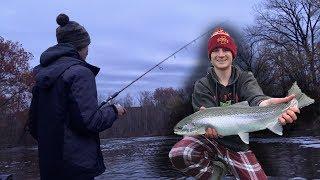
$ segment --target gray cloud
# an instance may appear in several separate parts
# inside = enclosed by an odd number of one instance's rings
[[[55,32],[57,25],[55,21],[57,15],[61,12],[68,14],[71,20],[75,20],[86,27],[92,39],[88,58],[88,62],[101,67],[101,72],[97,78],[98,93],[105,94],[121,89],[148,69],[205,31],[213,25],[228,21],[240,27],[253,22],[253,18],[251,8],[257,1],[250,0],[229,2],[225,1],[211,1],[207,0],[199,2],[178,0],[174,1],[149,1],[145,0],[129,1],[86,1],[82,0],[58,1],[44,1],[38,0],[22,1],[15,0],[2,2],[0,9],[1,34],[4,38],[22,43],[23,47],[34,55],[34,60],[30,63],[32,67],[38,63],[41,52],[56,43]],[[203,44],[207,39],[202,39],[182,51],[173,58],[162,64],[163,70],[156,69],[125,91],[135,94],[142,90],[152,90],[158,87],[182,87],[186,80],[203,61],[201,53],[205,52]]]

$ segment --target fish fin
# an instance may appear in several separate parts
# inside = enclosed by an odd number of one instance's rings
[[[244,143],[249,144],[249,133],[243,132],[241,132],[237,134],[239,135],[239,136]]]
[[[268,129],[274,133],[278,134],[279,135],[283,135],[283,128],[281,124],[277,121],[278,122],[271,124],[273,123],[268,124],[267,127]]]
[[[243,102],[239,102],[231,105],[231,106],[236,107],[248,107],[249,105],[248,101],[241,101]]]
[[[314,100],[307,96],[306,94],[302,93],[301,89],[298,87],[297,82],[294,82],[291,88],[289,89],[288,94],[288,95],[295,94],[296,98],[298,102],[298,107],[301,108],[309,105],[315,102],[314,101]]]

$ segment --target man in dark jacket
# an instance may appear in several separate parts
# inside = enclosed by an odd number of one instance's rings
[[[88,46],[90,43],[90,37],[84,27],[73,21],[69,21],[69,17],[64,14],[60,14],[57,18],[57,22],[60,26],[56,30],[56,35],[58,44],[47,49],[40,57],[40,64],[34,68],[36,83],[33,89],[33,96],[30,109],[29,125],[30,133],[38,141],[39,161],[40,173],[41,179],[92,179],[96,176],[102,174],[105,170],[102,154],[100,148],[99,132],[111,127],[117,117],[125,114],[126,110],[119,105],[105,105],[98,109],[97,96],[95,78],[100,69],[90,64],[85,61],[88,53]]]
[[[192,104],[195,111],[201,110],[206,108],[220,106],[228,106],[237,102],[246,101],[252,106],[264,106],[291,101],[294,97],[293,95],[283,98],[271,98],[264,95],[252,73],[244,72],[231,65],[237,53],[237,47],[230,35],[222,29],[217,29],[211,36],[208,42],[208,55],[212,65],[209,69],[207,75],[196,82],[194,87],[194,91],[192,95]],[[174,167],[183,172],[198,179],[220,179],[227,169],[234,175],[236,179],[246,179],[263,180],[268,178],[253,153],[246,144],[242,142],[239,136],[234,136],[220,137],[214,128],[207,127],[205,136],[187,136],[174,145],[169,154],[169,156]],[[278,119],[281,124],[291,123],[297,119],[296,114],[299,110],[296,106],[284,112]]]

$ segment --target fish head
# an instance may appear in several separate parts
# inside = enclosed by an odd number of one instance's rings
[[[204,134],[205,130],[205,128],[193,122],[189,122],[191,123],[183,124],[179,124],[179,123],[176,125],[174,129],[174,133],[180,135],[195,135]]]

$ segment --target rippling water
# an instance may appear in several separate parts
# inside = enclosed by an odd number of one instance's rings
[[[102,140],[101,144],[105,163],[107,168],[105,173],[95,179],[174,179],[185,179],[186,177],[172,168],[168,158],[168,153],[172,146],[181,138],[171,137],[148,137],[128,138],[106,139]],[[252,138],[250,144],[252,149],[268,175],[279,179],[281,176],[284,179],[299,177],[309,179],[316,178],[320,178],[320,136],[311,137],[307,136],[305,137],[283,138]],[[17,148],[0,149],[0,174],[13,174],[15,179],[39,179],[37,152],[37,147],[17,147]]]

